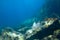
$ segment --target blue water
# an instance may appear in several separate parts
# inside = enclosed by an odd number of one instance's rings
[[[0,26],[15,26],[19,25],[27,19],[31,18],[31,16],[32,18],[34,14],[35,16],[35,14],[39,8],[43,7],[42,6],[45,2],[45,0],[0,0]]]

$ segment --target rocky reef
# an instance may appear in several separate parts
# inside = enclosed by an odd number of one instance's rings
[[[49,18],[45,20],[40,22],[41,21],[35,22],[34,21],[31,27],[26,27],[18,29],[17,30],[19,31],[16,31],[13,29],[9,27],[6,28],[2,30],[0,37],[0,40],[60,40],[60,26],[59,28],[60,24],[60,23],[58,19],[56,18]],[[22,31],[25,32],[22,30],[26,30],[25,33],[20,32]]]

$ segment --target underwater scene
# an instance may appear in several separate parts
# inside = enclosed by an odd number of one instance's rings
[[[0,0],[0,40],[60,40],[60,0]]]

